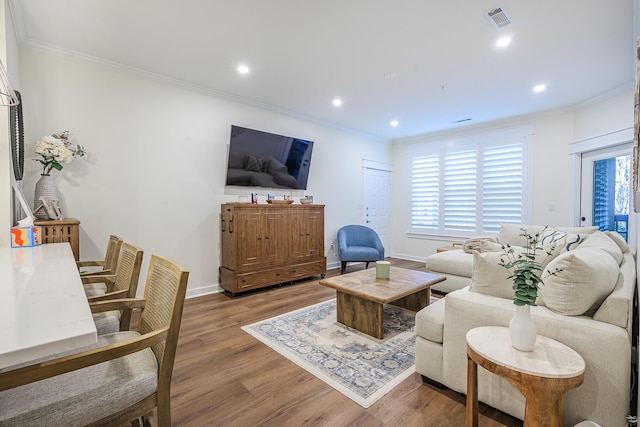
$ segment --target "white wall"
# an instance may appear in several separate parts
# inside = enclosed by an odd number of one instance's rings
[[[28,159],[34,142],[43,135],[66,129],[90,151],[90,157],[75,161],[56,176],[65,214],[81,220],[81,255],[84,260],[102,257],[108,234],[120,234],[127,240],[144,248],[147,254],[156,253],[175,259],[191,270],[190,293],[196,294],[218,283],[220,203],[237,200],[238,191],[225,191],[224,181],[229,128],[233,124],[315,140],[315,145],[307,194],[314,195],[316,202],[326,204],[325,248],[329,264],[334,265],[337,257],[328,250],[340,225],[362,222],[362,158],[393,163],[392,190],[392,256],[422,260],[449,239],[420,239],[407,237],[409,196],[407,144],[523,124],[534,124],[533,172],[530,176],[533,199],[531,223],[572,224],[571,205],[578,195],[572,194],[568,146],[572,142],[633,125],[629,107],[633,94],[629,91],[571,110],[563,110],[465,128],[463,132],[442,133],[394,142],[392,148],[383,142],[159,81],[87,61],[20,48],[21,90],[24,98],[25,126]],[[39,172],[38,163],[27,160],[24,189],[30,201]]]
[[[362,200],[362,158],[387,161],[390,154],[389,144],[314,123],[280,114],[84,60],[64,57],[21,47],[20,63],[25,122],[25,138],[28,159],[33,157],[33,145],[41,136],[63,130],[71,130],[71,139],[85,146],[90,154],[87,159],[78,159],[55,174],[64,215],[81,220],[81,259],[98,259],[103,256],[109,234],[116,234],[145,249],[145,260],[154,252],[173,259],[190,270],[189,291],[191,295],[207,291],[218,284],[220,203],[237,200],[238,191],[225,191],[224,181],[230,125],[234,124],[315,141],[307,193],[313,195],[316,203],[325,204],[325,249],[331,245],[338,228],[346,223],[362,223],[362,213],[357,209]],[[27,199],[32,202],[34,186],[40,172],[39,163],[27,159],[24,189]],[[328,263],[336,263],[335,254],[327,252]],[[268,190],[258,192],[264,197]]]
[[[446,132],[393,142],[392,157],[396,172],[392,186],[394,188],[393,205],[399,207],[392,229],[393,243],[393,256],[423,261],[429,255],[436,252],[436,248],[452,241],[461,241],[457,238],[418,238],[409,236],[409,201],[410,191],[407,148],[411,144],[487,131],[525,124],[532,124],[534,128],[533,147],[533,163],[527,180],[532,192],[532,203],[529,222],[537,224],[575,225],[573,216],[574,202],[580,198],[571,185],[574,171],[569,154],[569,144],[578,140],[591,138],[628,128],[633,125],[633,90],[627,90],[613,96],[584,105],[574,110],[569,109],[545,112],[546,113],[469,127],[457,132]]]

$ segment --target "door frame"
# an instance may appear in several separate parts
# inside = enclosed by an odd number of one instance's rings
[[[573,198],[573,202],[570,206],[570,216],[573,222],[573,226],[581,226],[581,203],[582,157],[585,153],[613,147],[629,143],[633,143],[634,135],[633,127],[629,127],[617,131],[591,138],[574,142],[569,144],[570,166],[572,180],[571,185],[571,194],[579,195]],[[637,220],[635,212],[632,205],[629,215],[629,222]]]

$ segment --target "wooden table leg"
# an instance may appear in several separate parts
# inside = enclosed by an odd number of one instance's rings
[[[412,311],[418,312],[423,308],[429,305],[430,301],[430,289],[426,289],[404,297],[397,300],[391,302],[391,304],[408,309]]]
[[[530,392],[525,395],[526,400],[525,407],[524,422],[523,427],[562,427],[564,424],[564,411],[563,392],[559,393],[550,389],[544,390],[538,387],[537,393]]]
[[[347,326],[379,339],[383,339],[384,334],[383,320],[384,322],[383,304],[378,303],[339,291],[337,291],[336,300],[337,321]]]
[[[466,411],[466,427],[478,427],[478,407],[477,384],[477,365],[467,354],[467,363],[468,367],[467,378],[467,388]]]

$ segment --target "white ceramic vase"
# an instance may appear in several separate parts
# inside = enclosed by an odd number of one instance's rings
[[[36,183],[34,194],[34,211],[43,203],[39,200],[41,196],[47,196],[55,200],[59,200],[57,190],[55,184],[54,179],[51,175],[47,174],[42,174],[40,179]],[[49,215],[45,209],[41,209],[33,214],[39,219],[49,219]]]
[[[530,315],[530,305],[524,305],[522,306],[516,306],[515,316],[511,320],[509,324],[509,333],[512,346],[516,349],[522,351],[532,351],[535,345],[537,334],[537,328]]]

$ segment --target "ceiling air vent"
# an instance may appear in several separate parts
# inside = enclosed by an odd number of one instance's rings
[[[512,24],[511,18],[507,14],[502,8],[496,8],[487,12],[486,15],[489,20],[496,29],[501,29],[506,27]]]

